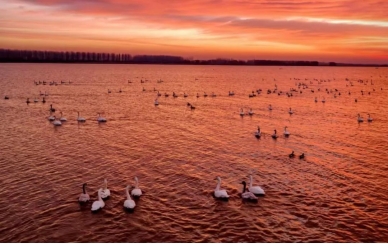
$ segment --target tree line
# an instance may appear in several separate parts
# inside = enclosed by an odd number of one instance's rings
[[[275,65],[290,66],[316,66],[320,65],[318,61],[287,61],[265,60],[248,60],[222,59],[199,60],[185,59],[179,56],[159,55],[137,55],[133,56],[129,54],[106,53],[86,52],[50,51],[28,50],[22,50],[0,49],[0,62],[8,62],[43,63],[112,63],[135,64],[180,64],[203,65],[270,65],[277,66]],[[336,63],[331,62],[330,65],[335,67]]]

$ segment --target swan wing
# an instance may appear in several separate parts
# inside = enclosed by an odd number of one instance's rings
[[[105,205],[106,204],[102,201],[96,201],[94,202],[93,202],[92,206],[91,211],[96,211],[103,208]]]
[[[134,188],[131,192],[131,195],[138,197],[142,195],[142,193],[141,189],[137,188],[135,190]]]
[[[90,198],[88,194],[81,193],[79,197],[79,202],[86,202],[90,200]]]
[[[101,198],[106,198],[110,196],[110,190],[108,189],[103,189],[101,192]]]
[[[242,193],[241,195],[243,199],[259,199],[251,192],[244,192],[246,193]]]
[[[252,186],[254,187],[250,187],[249,190],[250,192],[256,195],[265,195],[265,193],[263,189],[259,186]]]
[[[134,201],[132,200],[125,200],[124,205],[125,208],[131,209],[135,208],[136,205]]]
[[[229,196],[226,191],[227,190],[215,190],[214,193],[215,197],[218,198],[229,198]]]

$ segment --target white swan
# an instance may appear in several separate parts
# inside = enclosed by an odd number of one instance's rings
[[[256,195],[249,191],[246,191],[246,182],[244,181],[243,180],[241,184],[243,184],[243,190],[241,194],[241,197],[246,200],[256,200],[259,198],[255,196]]]
[[[369,112],[368,115],[368,122],[372,122],[373,120],[373,118],[371,118]]]
[[[268,107],[269,110],[273,110],[272,109],[271,103]]]
[[[293,114],[293,112],[291,108],[289,108],[289,114]]]
[[[135,186],[133,190],[131,191],[131,195],[135,197],[140,197],[142,195],[142,191],[141,190],[138,186],[138,178],[136,177],[134,178],[135,182]]]
[[[135,200],[132,200],[130,196],[129,191],[130,186],[128,185],[126,188],[126,192],[127,200],[125,200],[124,204],[124,208],[128,210],[132,210],[134,209],[136,205],[134,201]]]
[[[48,118],[49,121],[54,121],[55,120],[55,116],[51,115],[51,111],[50,114],[50,116]]]
[[[221,178],[219,177],[216,178],[218,182],[216,187],[214,191],[214,195],[216,198],[227,199],[229,198],[229,196],[226,191],[227,190],[220,189],[221,182]]]
[[[284,131],[284,133],[285,137],[289,137],[290,133],[290,132],[287,131],[287,128],[289,127],[285,126]]]
[[[54,115],[55,121],[54,119],[53,125],[57,126],[61,126],[62,124],[60,120],[58,120]]]
[[[104,208],[105,204],[103,200],[102,201],[101,193],[102,195],[102,190],[101,187],[98,191],[98,200],[93,202],[91,209],[91,211],[95,212],[96,211],[100,210],[100,209]]]
[[[261,133],[259,125],[258,128],[257,132],[255,132],[255,136],[256,138],[260,138],[261,137]]]
[[[363,118],[359,115],[361,114],[358,114],[358,120],[357,118],[358,122],[363,122]]]
[[[323,96],[322,103],[325,103],[325,98]]]
[[[80,122],[84,122],[87,120],[84,118],[79,116],[79,112],[77,112],[78,114],[77,121]]]
[[[251,174],[250,177],[250,184],[248,190],[251,192],[256,195],[265,195],[265,193],[263,189],[259,186],[252,186],[253,182],[253,178]]]
[[[104,187],[101,192],[101,197],[104,199],[108,198],[110,195],[110,191],[107,187],[107,181],[108,180],[104,179]]]
[[[160,105],[159,104],[158,99],[155,99],[154,104],[156,106]]]
[[[315,102],[318,102],[317,97],[315,97]]]
[[[80,194],[78,201],[81,203],[85,203],[89,201],[90,199],[89,195],[86,191],[86,187],[87,185],[85,182],[83,185],[83,193]]]
[[[249,115],[253,115],[254,113],[252,110],[252,108],[250,108]]]
[[[106,118],[102,117],[101,116],[99,112],[97,120],[99,122],[107,122]]]
[[[64,122],[68,120],[64,117],[63,116],[61,111],[60,115],[61,113],[60,121]]]

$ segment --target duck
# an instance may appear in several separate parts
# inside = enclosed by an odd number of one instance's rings
[[[62,122],[66,122],[67,120],[65,117],[64,118],[62,112],[59,113],[61,114],[60,121]]]
[[[104,179],[104,187],[105,188],[101,189],[101,197],[102,199],[106,199],[110,197],[110,191],[107,187],[107,181],[108,180]]]
[[[225,200],[229,198],[229,196],[226,191],[227,190],[220,189],[221,182],[221,178],[220,177],[216,177],[216,179],[218,182],[216,187],[214,191],[214,197],[218,198],[219,199],[225,199]]]
[[[98,115],[97,121],[100,122],[107,122],[106,118],[102,117],[101,116],[99,112]]]
[[[82,187],[83,189],[83,193],[81,193],[78,200],[80,204],[88,202],[90,200],[90,196],[89,195],[86,191],[86,189],[87,183],[84,183]]]
[[[124,202],[124,208],[129,211],[133,211],[136,205],[135,201],[131,199],[131,195],[130,197],[129,190],[130,186],[128,184],[125,190],[127,198]]]
[[[257,132],[255,132],[255,136],[256,138],[260,138],[261,137],[261,133],[259,125],[258,128]]]
[[[142,195],[142,192],[138,185],[138,177],[136,176],[134,177],[135,183],[134,189],[132,189],[131,194],[133,197],[138,198]]]
[[[190,109],[193,110],[195,109],[195,106],[191,105],[190,104]]]
[[[369,112],[368,115],[368,122],[372,122],[373,120],[373,118],[371,118]]]
[[[277,132],[275,128],[274,133],[271,137],[274,139],[277,139],[278,135],[277,137]]]
[[[10,99],[8,98],[10,97],[6,95],[4,98],[6,100]]]
[[[100,188],[98,191],[98,200],[93,202],[91,209],[92,212],[96,212],[103,208],[104,208],[105,204],[102,198],[102,191],[104,191]]]
[[[285,137],[289,137],[290,136],[290,132],[288,130],[287,132],[287,128],[289,127],[285,126],[284,131],[284,135]]]
[[[363,118],[359,115],[361,114],[358,114],[358,120],[357,118],[358,122],[363,122]]]
[[[265,195],[265,193],[263,189],[259,186],[253,186],[253,177],[252,175],[248,176],[250,177],[250,182],[248,190],[254,194],[257,195]]]
[[[299,157],[299,159],[304,159],[305,156],[303,152]]]
[[[80,114],[81,113],[77,112],[78,115],[77,120],[79,122],[84,122],[87,120],[85,118],[81,117],[80,118]]]
[[[293,150],[291,154],[289,154],[289,158],[294,158],[295,156],[294,152]]]
[[[257,198],[256,195],[249,191],[246,191],[246,183],[247,182],[243,181],[240,183],[243,184],[243,189],[241,195],[242,199],[245,200],[257,201],[258,200],[258,196]]]

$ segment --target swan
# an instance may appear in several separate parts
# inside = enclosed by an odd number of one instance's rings
[[[293,112],[291,108],[289,108],[289,114],[293,114]]]
[[[26,103],[29,104],[30,103],[29,98],[27,98]]]
[[[269,110],[273,110],[272,109],[271,103],[268,108]]]
[[[315,102],[318,102],[317,97],[315,97]]]
[[[256,138],[260,138],[261,137],[261,133],[259,125],[258,128],[257,132],[255,132],[255,136]]]
[[[50,104],[50,112],[55,112],[56,111],[52,106],[52,104]]]
[[[60,112],[61,116],[60,121],[64,122],[68,120],[66,118],[62,116],[62,112]]]
[[[254,113],[252,110],[252,108],[250,108],[249,115],[253,115]]]
[[[323,96],[322,103],[325,103],[325,98]]]
[[[305,156],[303,152],[299,157],[299,159],[303,159]]]
[[[243,117],[245,115],[242,108],[241,107],[240,116]]]
[[[107,187],[107,181],[108,180],[104,179],[104,187],[101,192],[101,195],[102,199],[106,199],[106,198],[110,197],[110,191]]]
[[[371,118],[369,112],[368,115],[368,122],[372,122],[373,120],[373,118]]]
[[[136,175],[134,179],[135,180],[135,184],[134,188],[131,192],[131,194],[132,196],[137,198],[141,196],[142,195],[142,191],[141,190],[138,186],[138,178]]]
[[[242,181],[243,186],[243,190],[242,191],[241,196],[244,200],[248,200],[257,201],[258,199],[258,197],[254,196],[256,195],[249,191],[246,191],[246,182],[244,181]]]
[[[91,209],[91,211],[95,212],[103,208],[104,208],[105,204],[103,200],[102,201],[101,193],[102,195],[102,190],[101,187],[98,191],[98,200],[93,202]]]
[[[290,133],[290,132],[287,131],[287,128],[289,127],[285,126],[284,131],[284,135],[285,137],[289,137]]]
[[[134,201],[135,200],[132,200],[130,196],[129,191],[130,186],[129,185],[127,186],[125,191],[126,191],[127,200],[125,200],[124,204],[124,208],[127,210],[132,210],[134,209],[136,205]]]
[[[226,191],[227,190],[220,189],[221,182],[221,178],[220,177],[216,177],[216,179],[218,182],[216,187],[214,191],[214,196],[217,198],[224,199],[228,199],[229,197],[229,196]]]
[[[277,132],[275,128],[274,133],[272,136],[273,139],[277,139],[278,135],[277,137]]]
[[[251,192],[256,195],[265,195],[265,193],[263,189],[259,186],[252,186],[253,182],[253,178],[251,174],[250,177],[250,184],[248,190]]]
[[[184,95],[184,97],[187,97],[188,96],[185,92]]]
[[[289,154],[290,159],[291,158],[294,158],[295,156],[295,155],[293,150],[291,154]]]
[[[78,198],[79,203],[85,203],[89,201],[90,199],[89,195],[86,191],[86,189],[87,183],[84,183],[83,186],[83,193],[80,194],[79,199]]]
[[[46,101],[44,97],[43,96],[42,103],[45,103]]]
[[[87,120],[84,118],[79,116],[79,112],[77,112],[78,114],[77,121],[80,122],[84,122]]]
[[[55,116],[51,115],[51,112],[50,115],[48,118],[49,121],[54,121],[55,120]]]
[[[358,114],[358,120],[357,118],[358,122],[363,122],[363,118],[359,115],[361,114]]]
[[[106,118],[101,117],[100,112],[98,115],[97,121],[100,122],[107,122]]]
[[[40,102],[39,101],[36,97],[34,100],[34,103]]]
[[[54,115],[55,121],[54,119],[53,125],[57,126],[61,126],[62,124],[60,120],[58,120]]]
[[[156,106],[160,105],[159,104],[158,99],[155,99],[154,104]]]

